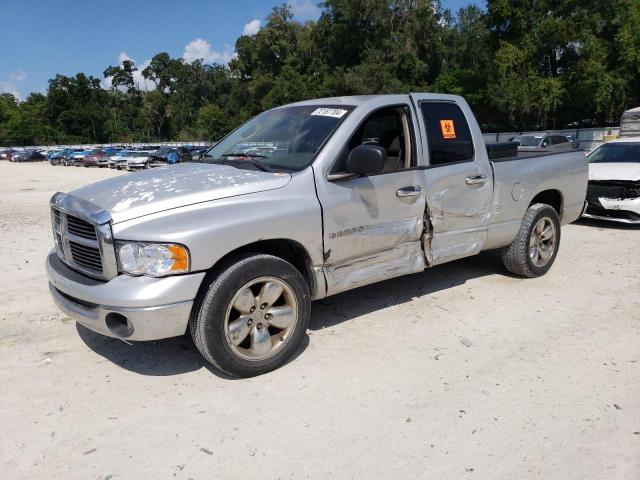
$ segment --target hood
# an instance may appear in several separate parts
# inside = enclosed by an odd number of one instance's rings
[[[589,163],[589,180],[621,180],[640,181],[640,162],[633,163]]]
[[[114,223],[120,222],[162,211],[198,203],[286,187],[292,176],[287,173],[274,173],[239,169],[228,165],[185,163],[120,176],[98,182],[71,192],[75,196],[91,202],[109,212]]]

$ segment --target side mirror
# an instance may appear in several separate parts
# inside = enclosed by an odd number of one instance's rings
[[[353,174],[372,174],[379,173],[383,170],[388,155],[385,149],[376,145],[365,144],[355,147],[349,154],[346,165],[346,172]]]

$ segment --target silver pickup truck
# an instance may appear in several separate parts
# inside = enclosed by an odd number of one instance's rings
[[[276,369],[289,359],[305,335],[313,300],[493,249],[501,249],[506,270],[524,277],[539,277],[552,266],[560,244],[560,225],[577,220],[584,208],[588,171],[583,152],[490,159],[488,149],[468,104],[457,95],[413,94],[327,98],[297,103],[269,110],[246,122],[205,153],[200,163],[187,163],[116,177],[67,193],[57,193],[50,199],[55,247],[45,261],[52,295],[59,308],[83,325],[102,334],[126,340],[154,340],[191,333],[197,348],[207,360],[233,376],[252,376]]]

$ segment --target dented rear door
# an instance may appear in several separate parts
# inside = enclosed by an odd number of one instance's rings
[[[475,254],[480,252],[486,240],[493,190],[493,175],[480,130],[470,109],[464,100],[446,95],[412,94],[419,120],[423,160],[426,166],[425,177],[425,190],[430,229],[424,240],[428,263],[434,265]]]

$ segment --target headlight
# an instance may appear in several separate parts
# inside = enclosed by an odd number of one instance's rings
[[[158,277],[188,272],[190,266],[189,257],[189,253],[186,247],[182,245],[176,244],[125,242],[117,242],[117,249],[120,268],[123,273],[134,275],[146,275]]]

